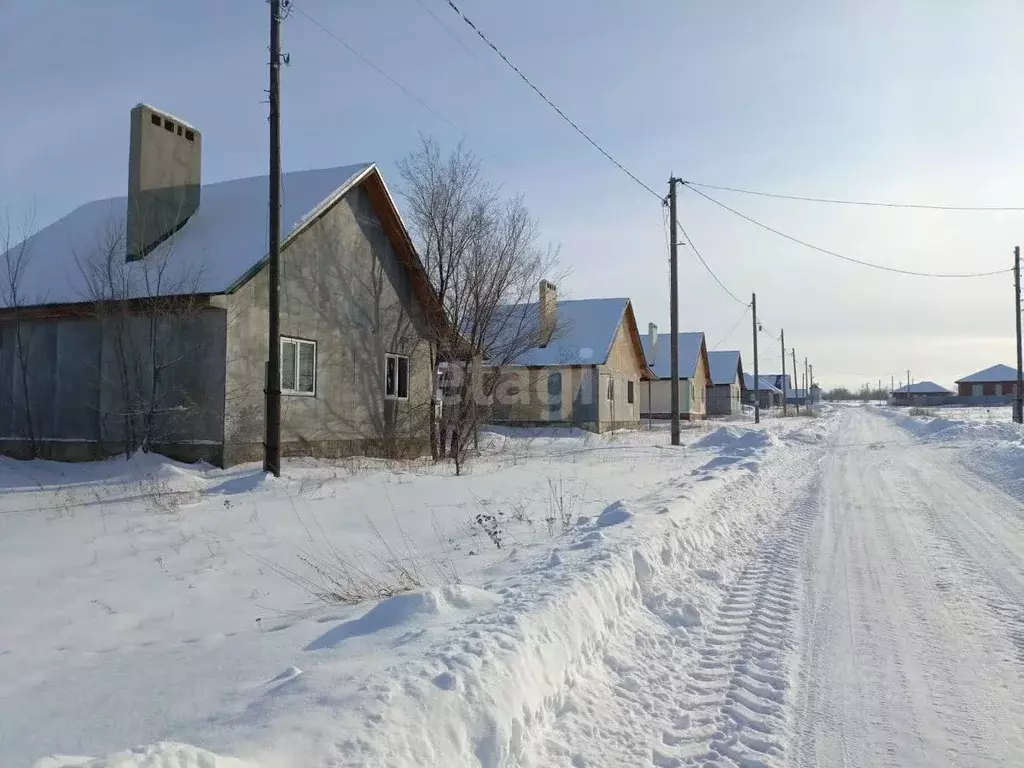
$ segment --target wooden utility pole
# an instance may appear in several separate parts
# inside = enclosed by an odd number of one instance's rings
[[[799,407],[800,403],[799,396],[799,377],[797,373],[797,365],[795,353],[795,347],[792,350],[793,378],[797,385],[795,388],[795,406],[797,415],[799,415]]]
[[[280,40],[281,0],[269,0],[270,10],[269,112],[270,136],[269,202],[268,221],[269,238],[268,293],[269,312],[268,361],[266,373],[265,436],[264,471],[280,477],[281,394],[280,389],[281,373],[279,277],[280,249],[281,207],[280,199],[281,181],[279,89],[279,76],[281,61]]]
[[[755,424],[759,424],[760,418],[759,391],[759,374],[758,351],[758,327],[756,301],[756,293],[752,293],[752,298],[753,340],[754,385],[754,402]]]
[[[805,407],[809,407],[807,404],[809,396],[809,389],[808,385],[809,383],[808,364],[808,360],[805,356],[804,363],[804,372],[803,376],[804,386],[804,401]]]
[[[781,379],[783,398],[783,417],[787,416],[787,397],[786,374],[786,359],[784,339],[784,329],[780,329],[780,342],[782,366],[782,381]]]
[[[1014,408],[1015,414],[1016,423],[1024,423],[1024,364],[1022,364],[1021,298],[1020,249],[1018,245],[1014,250],[1015,310],[1016,338],[1017,366],[1017,384]]]
[[[671,407],[671,445],[680,446],[680,420],[678,350],[679,338],[678,315],[678,274],[677,253],[678,247],[677,238],[676,183],[680,180],[670,176],[669,183],[670,232],[670,325]]]

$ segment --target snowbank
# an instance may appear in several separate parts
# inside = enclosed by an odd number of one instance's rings
[[[1024,426],[991,416],[991,409],[981,408],[974,409],[960,408],[949,410],[935,409],[931,412],[942,415],[912,416],[900,409],[882,408],[881,412],[901,427],[924,443],[941,445],[954,450],[961,464],[1019,498],[1024,499]],[[947,417],[947,413],[956,418]]]
[[[170,742],[162,742],[151,746],[141,747],[97,759],[63,756],[52,756],[35,761],[33,768],[254,768],[250,765],[234,758],[226,758],[192,746]]]
[[[570,705],[571,682],[601,663],[604,647],[627,611],[643,607],[671,626],[681,649],[702,631],[703,619],[731,577],[732,563],[763,536],[774,510],[765,461],[806,462],[805,442],[821,439],[827,422],[789,419],[767,430],[727,426],[689,444],[694,450],[666,450],[664,433],[597,436],[493,433],[488,454],[465,479],[384,468],[343,472],[317,463],[272,483],[250,467],[225,471],[170,465],[145,470],[195,495],[188,510],[156,514],[143,503],[119,498],[118,506],[90,506],[90,488],[73,514],[66,500],[51,502],[52,512],[0,516],[0,607],[18,629],[0,649],[0,701],[20,703],[0,709],[24,752],[45,739],[46,749],[97,754],[126,743],[154,743],[102,759],[51,757],[35,767],[220,768],[307,766],[503,766],[518,760],[547,722]],[[451,560],[453,580],[426,584],[376,603],[313,610],[307,594],[268,564],[295,569],[295,553],[318,548],[327,563],[342,542],[369,564],[386,566],[397,550],[404,563]],[[503,546],[495,547],[474,521],[499,520]],[[49,491],[40,486],[6,501],[39,504]],[[56,696],[54,682],[75,679],[76,696]],[[756,513],[736,499],[758,499]],[[161,738],[203,744],[210,752]],[[66,722],[58,736],[47,723]]]

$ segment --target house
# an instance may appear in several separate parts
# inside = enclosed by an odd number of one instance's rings
[[[171,115],[140,103],[131,112],[128,196],[86,203],[1,256],[25,256],[19,302],[7,293],[0,312],[0,449],[13,455],[42,455],[57,459],[91,459],[141,447],[185,460],[205,459],[224,466],[263,456],[265,384],[268,349],[267,177],[201,184],[200,131]],[[282,453],[334,456],[353,454],[418,454],[429,449],[428,419],[432,378],[428,342],[445,325],[442,311],[378,167],[369,163],[283,174],[280,291]]]
[[[1016,369],[1002,364],[998,364],[972,374],[956,381],[958,390],[957,394],[961,397],[982,398],[1000,397],[1009,398],[1016,395],[1018,378]]]
[[[707,400],[707,411],[709,415],[737,415],[741,413],[743,384],[744,383],[741,357],[739,351],[708,351],[708,361],[712,388]]]
[[[783,400],[783,392],[774,385],[775,378],[771,376],[758,376],[758,399],[760,408],[765,409],[781,407]],[[743,377],[744,385],[743,401],[752,405],[754,401],[754,375],[745,373]]]
[[[954,393],[930,381],[922,381],[895,389],[892,394],[890,402],[894,405],[937,405],[942,404],[952,397]]]
[[[639,427],[641,414],[639,396],[645,382],[655,377],[645,360],[632,306],[629,298],[602,298],[558,301],[556,287],[548,281],[539,282],[538,302],[504,307],[485,345],[492,355],[483,365],[497,380],[491,391],[491,423],[521,426],[575,426],[595,432]],[[508,351],[508,361],[495,365],[495,349],[507,346],[512,328],[519,337],[529,340],[524,348]]]
[[[711,384],[709,363],[704,334],[700,332],[678,333],[678,366],[680,418],[688,420],[704,419],[707,414],[707,394]],[[641,393],[641,413],[644,417],[662,419],[671,418],[671,334],[658,334],[656,325],[650,323],[648,333],[644,338],[644,352],[655,377]]]

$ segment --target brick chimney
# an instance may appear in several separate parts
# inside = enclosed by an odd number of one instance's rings
[[[652,322],[649,326],[648,363],[649,364],[653,365],[656,360],[658,337],[658,329],[656,324]]]
[[[543,279],[539,282],[539,314],[540,346],[545,347],[550,342],[555,330],[557,319],[557,290],[555,284]]]
[[[171,115],[140,102],[131,110],[130,131],[129,186],[126,228],[127,261],[140,259],[177,231],[200,206],[201,133],[192,126]]]

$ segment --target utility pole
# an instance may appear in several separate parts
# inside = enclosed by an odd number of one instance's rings
[[[808,364],[808,360],[805,356],[804,363],[804,373],[803,377],[804,389],[804,400],[805,406],[809,408],[807,404],[809,396],[809,383]]]
[[[679,337],[678,316],[678,263],[677,255],[678,247],[677,238],[676,183],[680,180],[670,176],[669,183],[670,231],[670,358],[671,374],[671,445],[676,446],[680,445],[680,420],[678,350]]]
[[[799,377],[797,371],[797,366],[795,352],[795,348],[792,348],[793,379],[797,383],[795,395],[795,402],[796,414],[799,415],[799,406],[800,402],[799,397]]]
[[[810,397],[813,406],[814,400],[812,391],[814,387],[813,365],[809,365],[809,370],[808,396]]]
[[[783,417],[787,416],[787,397],[786,374],[786,359],[784,339],[784,329],[780,329],[780,342],[782,366],[782,376],[783,406]]]
[[[895,390],[895,383],[894,374],[891,374],[890,399],[891,398]]]
[[[752,293],[752,299],[753,343],[754,369],[754,402],[755,424],[760,423],[759,388],[758,337],[758,327],[756,301],[756,293]]]
[[[268,363],[266,372],[265,435],[264,471],[280,477],[281,382],[279,278],[281,212],[280,196],[281,186],[279,76],[281,60],[280,42],[281,0],[269,0],[270,10],[269,112],[270,135],[269,204],[268,219],[269,241],[268,291],[269,307]]]
[[[1020,246],[1016,246],[1014,250],[1015,308],[1016,338],[1017,366],[1017,382],[1015,402],[1015,419],[1017,423],[1024,423],[1024,364],[1022,364],[1021,300],[1020,250]]]

